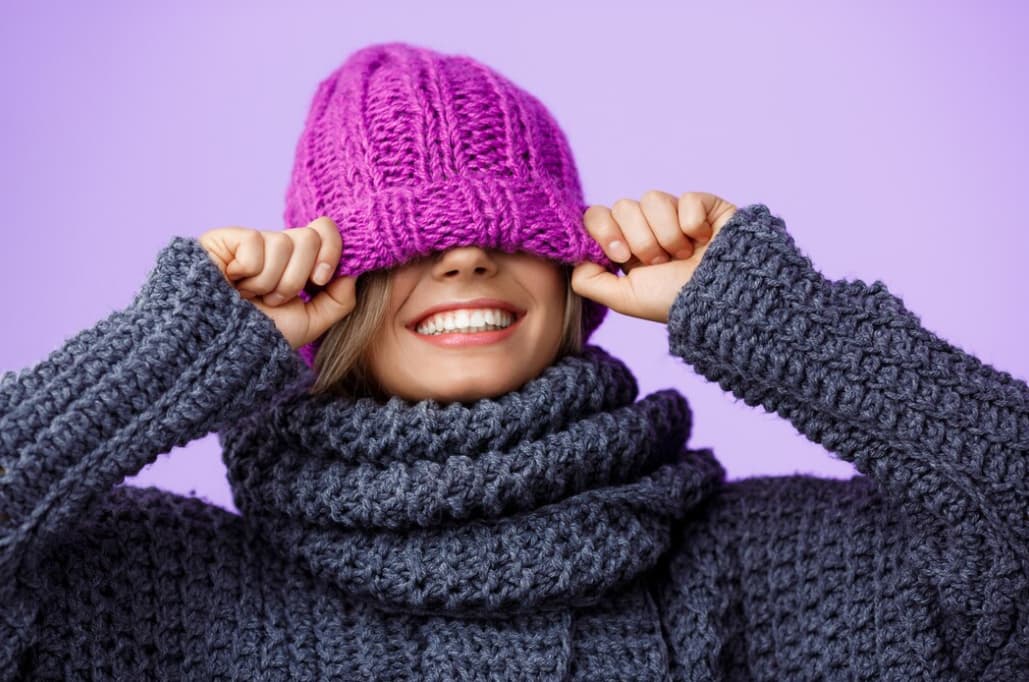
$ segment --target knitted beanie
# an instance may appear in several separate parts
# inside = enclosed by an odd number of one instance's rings
[[[544,105],[498,72],[465,55],[449,55],[402,42],[390,42],[361,47],[317,86],[297,148],[284,211],[286,229],[304,226],[324,214],[333,219],[342,235],[342,255],[334,277],[399,265],[420,256],[458,246],[476,245],[512,253],[523,251],[564,263],[597,262],[614,274],[618,269],[584,228],[582,219],[586,208],[575,162],[565,135]],[[583,332],[587,340],[606,315],[607,307],[583,297]],[[321,338],[298,349],[300,354],[311,367]],[[299,294],[307,302],[320,287],[310,285]]]

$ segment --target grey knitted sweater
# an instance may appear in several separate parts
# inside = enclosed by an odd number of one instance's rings
[[[640,398],[630,369],[596,345],[559,360],[514,392],[473,403],[344,400],[305,393],[314,376],[269,319],[229,286],[194,238],[173,237],[131,304],[71,338],[36,366],[3,375],[0,393],[0,679],[323,680],[1023,680],[1029,678],[1029,386],[929,333],[882,282],[832,281],[819,274],[766,205],[743,206],[725,225],[674,302],[667,327],[670,352],[746,403],[777,414],[863,474],[849,480],[767,475],[729,482],[710,449],[688,447],[692,416],[683,395],[670,388]],[[193,497],[121,484],[158,455],[213,431],[218,432],[239,516]]]

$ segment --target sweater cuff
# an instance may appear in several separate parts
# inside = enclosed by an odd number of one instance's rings
[[[132,307],[155,327],[180,344],[180,356],[193,363],[195,371],[206,373],[203,381],[204,391],[192,390],[189,397],[197,401],[197,411],[207,413],[200,434],[184,434],[186,441],[215,430],[261,407],[273,404],[282,397],[304,389],[313,381],[313,373],[271,320],[232,286],[196,239],[177,236],[160,252],[154,269],[132,303]],[[176,379],[183,368],[162,362],[157,367],[171,371]]]
[[[805,340],[804,317],[794,313],[798,307],[815,306],[826,300],[830,293],[829,281],[816,270],[808,257],[799,251],[781,218],[772,214],[766,205],[758,203],[739,208],[710,243],[693,275],[680,290],[669,311],[668,329],[670,353],[686,360],[704,376],[740,397],[749,405],[759,405],[799,348],[810,348],[810,340]]]
[[[307,387],[313,375],[270,318],[238,294],[196,239],[176,237],[158,253],[157,263],[131,304],[70,338],[37,365],[0,377],[0,519],[0,580],[11,577],[19,564],[34,561],[113,487],[176,446],[181,446]]]

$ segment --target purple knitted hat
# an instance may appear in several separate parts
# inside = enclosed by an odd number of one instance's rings
[[[614,273],[618,269],[584,228],[582,217],[587,207],[568,140],[542,102],[500,74],[466,55],[448,55],[402,42],[388,42],[360,48],[317,86],[297,148],[283,216],[287,229],[305,226],[320,215],[332,217],[341,232],[343,249],[335,277],[395,266],[432,252],[458,246],[476,245],[512,253],[520,250],[565,263],[595,261]],[[605,317],[608,308],[584,297],[583,327],[586,340]],[[298,350],[311,367],[321,338]],[[309,302],[311,293],[302,289],[300,297]]]

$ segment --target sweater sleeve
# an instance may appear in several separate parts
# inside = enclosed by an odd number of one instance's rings
[[[807,438],[854,465],[901,514],[909,535],[906,550],[913,579],[933,585],[943,638],[960,668],[971,670],[1018,659],[1029,635],[1029,393],[1026,382],[984,363],[929,331],[883,283],[826,279],[796,246],[782,220],[761,203],[740,208],[710,243],[695,273],[679,292],[671,308],[668,325],[670,352],[747,404],[780,414]]]
[[[24,648],[35,600],[25,595],[39,586],[40,561],[46,551],[57,548],[80,516],[121,481],[156,460],[157,456],[205,435],[293,390],[300,390],[310,378],[309,370],[268,316],[237,294],[195,238],[175,237],[158,254],[156,265],[130,304],[70,338],[38,364],[16,372],[7,370],[0,380],[0,666],[10,663],[18,638]]]

